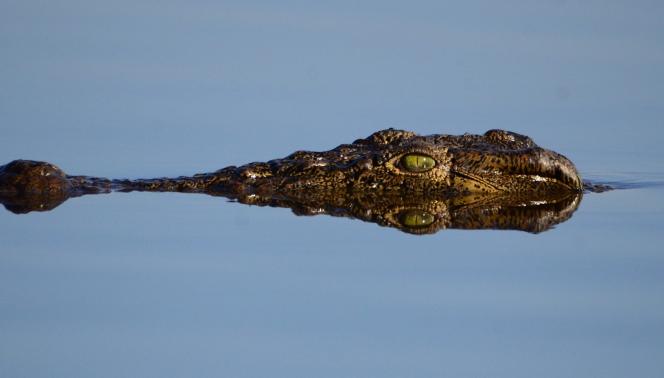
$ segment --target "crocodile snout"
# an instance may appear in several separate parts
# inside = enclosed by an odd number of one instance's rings
[[[503,152],[497,153],[480,150],[468,151],[457,151],[454,155],[454,165],[452,170],[457,176],[456,180],[460,186],[470,191],[494,192],[499,191],[528,192],[575,191],[581,191],[583,187],[582,181],[573,163],[564,156],[555,152],[537,147],[517,151]]]

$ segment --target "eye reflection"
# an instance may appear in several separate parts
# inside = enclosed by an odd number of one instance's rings
[[[418,173],[427,171],[431,169],[436,165],[436,161],[431,157],[426,155],[418,154],[413,154],[404,155],[401,159],[401,163],[402,167],[411,172]]]
[[[424,227],[431,225],[435,220],[435,216],[432,214],[426,211],[418,209],[411,209],[403,211],[399,215],[399,220],[401,224],[405,227],[413,228]]]

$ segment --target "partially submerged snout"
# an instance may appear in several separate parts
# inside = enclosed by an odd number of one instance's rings
[[[452,170],[454,174],[454,186],[472,192],[481,192],[485,193],[502,191],[519,192],[537,192],[582,191],[583,185],[578,172],[572,162],[561,154],[535,146],[521,150],[513,151],[458,150],[453,153],[454,159]]]

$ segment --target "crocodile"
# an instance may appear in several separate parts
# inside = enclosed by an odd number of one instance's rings
[[[490,130],[482,135],[451,135],[441,134],[422,136],[410,131],[386,129],[374,133],[367,137],[323,152],[297,151],[284,158],[223,168],[213,172],[178,177],[130,180],[68,175],[54,164],[27,160],[15,160],[0,168],[0,200],[10,210],[18,213],[52,209],[68,198],[89,194],[136,191],[202,193],[225,197],[245,204],[286,207],[301,215],[328,214],[356,218],[398,228],[410,233],[430,233],[445,228],[508,228],[539,232],[569,217],[577,207],[584,191],[601,191],[608,188],[583,182],[573,163],[561,154],[540,147],[528,136],[502,130]],[[511,214],[512,218],[499,220],[490,216],[478,221],[486,211],[498,217]],[[547,221],[541,222],[541,214],[548,216]]]

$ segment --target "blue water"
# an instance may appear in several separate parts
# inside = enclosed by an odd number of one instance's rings
[[[231,377],[660,377],[664,375],[664,168],[664,7],[659,1],[594,2],[555,1],[531,2],[338,2],[327,4],[295,2],[6,1],[0,3],[0,165],[20,157],[53,162],[69,173],[116,177],[174,176],[285,156],[298,149],[325,150],[390,126],[422,133],[480,133],[496,127],[520,132],[572,159],[586,179],[611,183],[625,189],[586,195],[574,217],[551,230],[537,235],[516,231],[446,231],[420,237],[346,218],[294,216],[289,209],[251,207],[204,195],[120,193],[71,199],[51,212],[17,215],[0,210],[0,377],[226,376]]]

